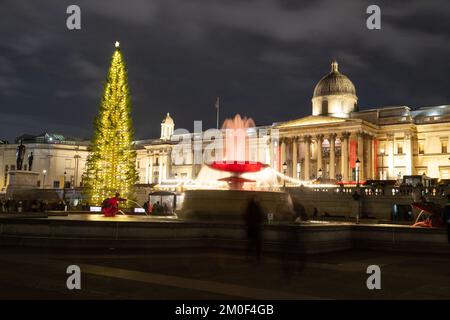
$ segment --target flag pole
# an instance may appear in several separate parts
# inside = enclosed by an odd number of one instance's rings
[[[220,101],[219,97],[217,97],[215,105],[216,109],[216,128],[219,129],[219,115]]]

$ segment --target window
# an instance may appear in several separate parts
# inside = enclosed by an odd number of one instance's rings
[[[403,144],[402,142],[398,142],[397,145],[397,154],[403,154]]]
[[[441,143],[441,153],[445,153],[443,154],[447,153],[447,151],[448,141],[446,140],[442,140]]]
[[[322,114],[328,114],[328,102],[327,100],[323,100],[322,103]]]
[[[419,154],[424,154],[424,142],[419,142]]]
[[[53,188],[59,188],[60,186],[60,181],[53,181]]]

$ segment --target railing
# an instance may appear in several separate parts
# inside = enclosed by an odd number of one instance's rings
[[[382,196],[412,196],[413,192],[419,191],[421,196],[438,197],[445,197],[450,194],[450,187],[415,187],[403,186],[399,187],[395,186],[375,187],[367,186],[355,187],[357,186],[347,187],[341,187],[337,186],[335,187],[288,187],[287,189],[291,191],[297,191],[311,193],[317,193],[340,194],[353,195],[355,191],[365,196],[371,197]]]

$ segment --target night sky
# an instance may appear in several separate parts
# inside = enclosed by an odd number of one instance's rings
[[[371,1],[327,0],[305,1],[293,0],[160,0],[96,0],[84,1],[38,0],[0,0],[0,138],[12,141],[17,135],[51,132],[87,138],[91,136],[93,120],[97,112],[104,82],[114,48],[114,41],[119,40],[126,60],[131,91],[136,139],[159,137],[161,119],[170,111],[177,126],[193,131],[193,120],[204,120],[204,129],[215,126],[215,98],[221,96],[221,115],[229,117],[237,113],[253,117],[258,126],[310,115],[313,89],[318,80],[328,72],[332,58],[338,59],[340,68],[355,84],[361,110],[399,104],[414,107],[450,104],[449,80],[450,60],[450,0],[416,1]],[[82,30],[70,31],[66,28],[66,7],[71,4],[80,5],[82,14]],[[366,29],[366,7],[371,4],[380,5],[382,15],[382,30],[373,31]]]

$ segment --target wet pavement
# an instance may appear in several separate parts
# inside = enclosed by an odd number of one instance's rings
[[[76,250],[0,247],[0,299],[7,299],[284,299],[450,299],[450,254],[414,254],[356,250],[304,256],[265,254],[259,262],[242,251],[194,249],[126,250]],[[78,265],[81,269],[81,290],[68,290],[66,286],[67,277],[66,270],[69,265]],[[378,265],[381,270],[381,290],[369,290],[365,284],[369,275],[365,272],[369,265]]]

